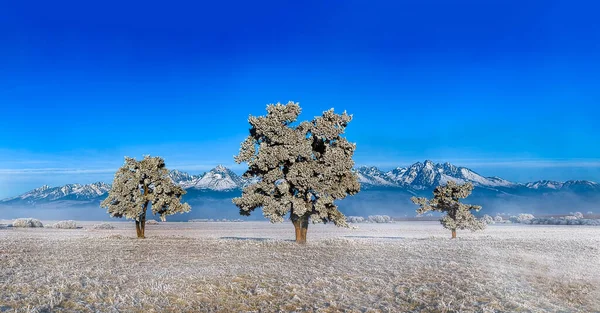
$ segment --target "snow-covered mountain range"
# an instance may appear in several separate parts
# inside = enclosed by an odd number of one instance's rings
[[[427,190],[446,183],[450,180],[460,183],[471,182],[474,186],[482,188],[507,190],[514,189],[530,189],[531,191],[568,190],[573,191],[575,190],[596,191],[600,192],[600,184],[591,181],[581,180],[571,180],[564,182],[560,182],[547,180],[525,183],[517,183],[506,180],[499,177],[485,177],[465,167],[458,167],[448,163],[440,164],[436,164],[428,160],[423,163],[419,162],[415,163],[408,167],[399,167],[390,171],[385,172],[380,170],[375,167],[359,167],[356,171],[363,186],[390,186],[401,187],[416,190]]]
[[[440,164],[436,164],[428,160],[423,163],[419,162],[405,168],[399,167],[387,172],[383,172],[375,167],[359,167],[356,171],[359,177],[359,181],[363,184],[378,186],[393,186],[409,188],[418,190],[427,189],[446,183],[451,180],[460,183],[470,182],[479,187],[514,187],[520,185],[497,177],[484,177],[467,168],[461,167],[457,167],[449,163]]]
[[[110,190],[111,185],[101,182],[96,182],[96,183],[81,185],[83,184],[69,184],[58,187],[50,187],[45,185],[18,196],[2,200],[0,202],[18,202],[34,203],[40,201],[71,200],[88,200],[97,198],[105,195]]]
[[[544,180],[522,184],[508,181],[498,177],[485,177],[467,168],[455,166],[449,163],[436,164],[428,160],[422,163],[418,162],[407,167],[399,167],[389,171],[382,171],[376,167],[359,167],[354,170],[363,188],[362,194],[374,189],[386,189],[404,191],[414,194],[419,193],[424,194],[436,186],[451,180],[461,183],[468,182],[473,183],[477,190],[495,193],[521,195],[525,192],[529,195],[544,194],[551,192],[567,191],[577,193],[589,193],[600,194],[600,185],[596,182],[576,180],[561,182]],[[252,182],[247,179],[243,178],[224,166],[220,165],[205,173],[198,175],[192,175],[182,171],[174,170],[169,173],[172,180],[187,190],[191,197],[199,197],[210,192],[215,193],[237,191]],[[16,197],[0,200],[0,204],[35,204],[44,202],[64,200],[99,201],[104,198],[110,189],[110,185],[102,182],[84,185],[72,184],[59,187],[43,186]]]
[[[173,181],[181,186],[185,189],[193,188],[198,189],[207,189],[219,191],[230,190],[240,188],[245,185],[248,181],[222,165],[218,165],[217,167],[201,175],[190,175],[186,173],[175,170],[170,172],[170,176]]]

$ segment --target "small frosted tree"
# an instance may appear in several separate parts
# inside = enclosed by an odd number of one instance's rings
[[[494,218],[493,218],[489,215],[485,214],[481,219],[481,221],[485,222],[487,225],[494,224],[495,224]]]
[[[310,121],[306,121],[293,126],[302,110],[297,103],[291,102],[285,105],[279,103],[267,105],[267,115],[258,117],[249,116],[250,135],[242,142],[239,155],[234,158],[237,163],[248,162],[248,170],[244,173],[243,177],[256,179],[257,182],[246,186],[243,190],[242,196],[233,199],[233,203],[240,209],[240,214],[248,216],[256,208],[262,207],[263,213],[272,223],[281,222],[288,213],[295,228],[296,242],[305,244],[308,222],[332,222],[337,226],[348,227],[345,216],[339,211],[334,201],[359,192],[360,188],[357,175],[352,171],[354,164],[352,159],[356,144],[349,143],[342,135],[352,116],[345,113],[337,114],[331,109]]]
[[[470,183],[466,183],[462,185],[458,185],[453,181],[449,181],[446,185],[436,187],[433,192],[434,196],[431,200],[420,197],[412,197],[411,201],[421,207],[415,211],[419,214],[423,214],[429,211],[437,211],[447,213],[440,221],[445,228],[451,230],[452,234],[452,238],[456,238],[456,232],[459,228],[461,230],[468,229],[472,231],[481,230],[486,227],[486,223],[477,219],[470,210],[477,211],[481,210],[481,206],[460,203],[460,199],[464,199],[470,195],[474,186]]]
[[[186,203],[181,203],[181,198],[186,192],[183,188],[173,183],[169,176],[163,159],[159,157],[144,156],[143,160],[138,161],[133,158],[125,157],[125,164],[116,172],[112,187],[106,199],[101,203],[101,207],[106,208],[108,213],[113,217],[135,219],[137,238],[145,238],[146,211],[151,203],[152,214],[164,217],[171,214],[189,212],[191,207]]]

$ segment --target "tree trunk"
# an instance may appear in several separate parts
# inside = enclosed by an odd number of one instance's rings
[[[135,220],[136,228],[136,233],[138,238],[142,237],[141,236],[141,231],[140,222],[139,220]]]
[[[453,229],[452,232],[452,239],[455,239],[456,237],[456,230]]]
[[[306,242],[307,231],[308,225],[308,221],[309,217],[308,214],[306,214],[300,217],[294,214],[291,215],[292,222],[295,228],[295,233],[296,243],[303,244],[307,243]]]
[[[146,201],[143,205],[143,208],[141,213],[136,222],[137,237],[140,238],[145,238],[145,231],[146,213],[149,202],[147,199]],[[147,186],[144,186],[144,197],[146,197],[149,191]]]
[[[145,238],[145,229],[146,217],[146,213],[144,212],[141,217],[140,227],[141,229],[141,236],[137,236],[140,238]]]
[[[146,215],[146,211],[148,206],[148,202],[147,202],[143,205],[143,209],[142,212],[136,221],[136,225],[137,237],[140,238],[145,238],[145,229]]]

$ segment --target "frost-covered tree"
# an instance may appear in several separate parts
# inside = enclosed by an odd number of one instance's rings
[[[471,210],[478,211],[482,208],[479,206],[460,203],[460,199],[464,199],[470,195],[474,186],[470,183],[459,185],[453,181],[449,181],[446,185],[436,187],[433,192],[434,196],[431,200],[421,197],[412,197],[411,201],[420,206],[417,210],[417,214],[423,214],[429,211],[437,211],[447,213],[440,221],[445,228],[451,230],[452,234],[452,238],[456,238],[456,233],[457,229],[468,229],[472,231],[481,230],[486,227],[486,223],[478,219],[472,214]]]
[[[495,223],[494,218],[493,218],[489,215],[486,214],[480,219],[488,225],[493,224]]]
[[[520,223],[527,223],[531,221],[531,220],[535,218],[535,216],[531,214],[523,213],[525,214],[519,214],[517,217],[517,222]]]
[[[302,110],[297,103],[290,102],[285,105],[279,103],[267,105],[267,115],[258,117],[250,116],[248,120],[251,126],[249,136],[242,142],[239,154],[234,158],[237,163],[247,162],[248,168],[243,177],[256,179],[256,183],[247,185],[243,190],[242,196],[233,199],[233,203],[240,209],[240,214],[248,216],[254,209],[262,207],[263,215],[273,222],[282,222],[288,213],[296,231],[296,242],[305,244],[308,223],[331,222],[338,226],[348,227],[345,216],[337,209],[334,200],[358,193],[360,189],[357,175],[352,171],[355,144],[349,142],[342,136],[352,116],[345,113],[337,114],[331,109],[310,121],[305,121],[293,126]]]
[[[159,157],[144,156],[143,160],[138,161],[133,158],[125,157],[125,164],[116,172],[112,187],[107,198],[101,203],[101,207],[106,208],[108,213],[113,217],[135,219],[137,238],[145,238],[146,211],[151,203],[152,214],[163,216],[190,211],[190,206],[186,203],[181,203],[181,198],[186,192],[183,188],[173,183],[169,176],[164,160]]]

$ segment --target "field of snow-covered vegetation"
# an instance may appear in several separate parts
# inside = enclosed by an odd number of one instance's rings
[[[294,229],[291,223],[271,224],[267,222],[159,223],[147,226],[145,239],[137,239],[133,222],[112,222],[108,224],[77,221],[77,229],[38,227],[0,227],[0,312],[291,312],[600,312],[600,227],[581,225],[551,225],[491,224],[482,232],[459,231],[456,241],[438,222],[354,223],[355,229],[343,229],[330,225],[309,225],[307,245],[293,243]],[[0,220],[0,224],[10,225],[13,220]],[[57,222],[43,220],[44,225]]]

